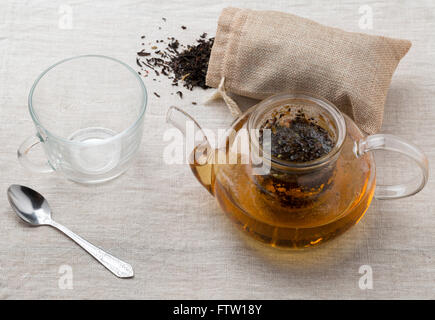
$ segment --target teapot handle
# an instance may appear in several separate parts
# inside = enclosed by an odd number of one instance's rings
[[[362,139],[356,143],[354,151],[358,157],[370,151],[377,150],[387,150],[400,153],[412,159],[417,165],[420,170],[420,174],[414,177],[409,181],[405,183],[394,185],[376,185],[375,193],[374,195],[375,199],[394,199],[406,197],[416,194],[426,185],[428,178],[429,170],[427,157],[424,154],[417,146],[413,145],[398,137],[387,134],[375,134]]]

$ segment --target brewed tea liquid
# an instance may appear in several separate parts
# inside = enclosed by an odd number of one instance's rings
[[[302,248],[317,245],[338,235],[345,231],[360,220],[369,206],[374,192],[374,168],[371,167],[369,155],[365,155],[358,160],[353,152],[353,141],[357,140],[362,136],[360,132],[353,131],[349,125],[347,135],[341,153],[336,162],[330,186],[315,197],[315,201],[310,201],[302,206],[292,206],[273,198],[258,185],[258,181],[253,174],[251,166],[240,164],[211,164],[199,165],[197,161],[191,165],[193,172],[210,192],[215,196],[226,213],[243,229],[253,237],[272,246],[291,248]],[[217,150],[209,157],[218,157],[228,155],[228,151]]]

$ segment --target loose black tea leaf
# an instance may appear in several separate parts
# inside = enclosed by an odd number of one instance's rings
[[[136,62],[139,67],[143,67],[142,66],[139,59],[137,58],[136,57]]]
[[[177,91],[176,94],[178,94],[181,99],[183,98],[183,93],[181,91]]]
[[[185,26],[181,26],[182,29],[185,30],[188,28]]]
[[[160,98],[160,95],[155,92],[153,92],[156,97]]]
[[[145,56],[149,56],[152,54],[147,52],[146,53],[143,49],[142,51],[138,52],[137,53],[138,56],[143,56],[141,57]]]

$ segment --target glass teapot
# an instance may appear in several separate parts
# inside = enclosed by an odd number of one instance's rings
[[[196,138],[190,153],[189,164],[196,178],[217,200],[222,209],[234,220],[239,227],[254,238],[274,247],[293,248],[312,247],[335,237],[360,221],[373,199],[394,199],[410,196],[420,191],[426,184],[428,177],[428,161],[424,154],[416,147],[395,136],[385,134],[365,135],[348,116],[342,113],[330,102],[306,93],[287,93],[269,97],[239,116],[227,131],[221,144],[215,148],[211,146],[204,132],[194,119],[177,107],[170,107],[166,119],[185,135],[189,134],[186,123],[190,123]],[[281,158],[272,152],[271,131],[268,126],[272,118],[287,122],[294,118],[301,114],[330,134],[333,144],[327,153],[307,161],[293,161]],[[395,185],[376,185],[376,174],[374,158],[370,151],[378,149],[389,150],[403,154],[414,160],[419,169],[419,174],[406,183]]]

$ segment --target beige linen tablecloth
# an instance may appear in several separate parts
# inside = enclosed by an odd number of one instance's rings
[[[141,48],[141,35],[153,40],[174,36],[189,44],[203,32],[214,33],[220,9],[228,5],[258,9],[271,9],[294,13],[331,26],[412,40],[414,46],[398,67],[388,95],[382,132],[395,134],[419,145],[426,153],[431,161],[435,160],[435,36],[435,3],[431,1],[324,1],[231,1],[215,2],[194,0],[170,1],[7,1],[0,2],[0,299],[32,298],[98,298],[189,298],[268,299],[317,298],[371,299],[382,298],[435,298],[435,201],[432,174],[425,190],[413,197],[394,201],[374,201],[363,220],[343,236],[319,248],[304,252],[282,252],[261,249],[246,240],[223,214],[214,200],[197,182],[186,165],[165,165],[162,155],[165,144],[163,134],[168,127],[163,119],[169,105],[177,105],[194,114],[198,121],[211,128],[226,127],[233,119],[222,102],[206,106],[201,104],[212,91],[196,90],[179,99],[167,79],[159,78],[162,82],[145,81],[150,96],[145,121],[146,128],[140,152],[131,169],[120,178],[104,185],[84,186],[65,180],[60,176],[27,173],[16,160],[17,145],[34,130],[27,109],[27,95],[32,82],[44,68],[65,57],[88,53],[109,55],[135,66],[135,52]],[[133,265],[136,275],[128,280],[118,279],[62,234],[48,227],[32,228],[19,221],[7,203],[6,189],[13,182],[35,187],[49,199],[56,219],[96,245]],[[404,179],[410,174],[405,159],[387,153],[378,155],[379,172],[386,181]],[[361,271],[372,269],[373,289],[360,289]],[[360,26],[370,26],[360,18],[371,11],[373,15],[373,29],[361,30]],[[152,95],[153,90],[161,95],[160,99]],[[66,275],[72,275],[72,281],[65,280]]]

